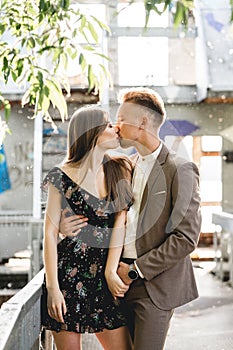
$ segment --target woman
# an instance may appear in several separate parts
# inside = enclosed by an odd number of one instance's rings
[[[57,350],[76,350],[81,349],[81,333],[87,332],[95,334],[105,350],[131,350],[131,343],[122,299],[118,299],[129,289],[113,272],[113,277],[116,287],[112,295],[108,289],[104,275],[111,235],[114,243],[115,256],[108,261],[109,269],[116,271],[123,243],[126,211],[130,205],[132,198],[131,183],[131,167],[127,159],[110,157],[105,151],[119,147],[118,137],[109,120],[107,112],[98,107],[88,107],[82,108],[75,112],[69,124],[68,135],[67,160],[60,166],[52,168],[44,180],[43,186],[48,188],[48,195],[44,228],[44,248],[45,282],[43,286],[42,305],[42,325],[47,329],[52,330]],[[61,214],[64,210],[72,212],[84,220],[83,226],[78,235],[66,237],[58,243],[59,225]]]

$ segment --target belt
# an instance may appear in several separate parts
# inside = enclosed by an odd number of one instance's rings
[[[120,261],[121,261],[129,265],[135,263],[133,262],[137,259],[129,258],[125,258],[121,257]]]

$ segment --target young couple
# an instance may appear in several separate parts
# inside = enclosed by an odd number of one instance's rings
[[[196,247],[200,231],[200,206],[198,169],[193,163],[179,158],[161,142],[158,135],[165,118],[165,111],[163,102],[158,94],[152,90],[144,88],[134,88],[123,91],[116,124],[114,129],[105,110],[95,106],[82,108],[75,112],[69,124],[67,158],[61,166],[53,168],[44,180],[44,186],[48,187],[48,197],[45,217],[44,244],[45,282],[43,286],[42,305],[42,325],[46,328],[52,330],[56,345],[58,350],[81,350],[81,333],[88,332],[95,334],[105,350],[163,350],[169,325],[174,308],[195,299],[198,295],[191,261],[189,255]],[[118,147],[119,143],[123,147],[134,146],[137,151],[130,160],[124,156],[115,157],[108,155],[107,151]],[[58,242],[59,231],[66,237]]]

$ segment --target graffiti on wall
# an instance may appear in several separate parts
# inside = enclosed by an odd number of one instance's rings
[[[12,187],[14,189],[15,189],[22,186],[28,188],[26,187],[31,187],[33,182],[33,142],[27,141],[23,142],[21,142],[14,145],[14,153],[12,156],[11,160],[11,164],[9,167],[9,171]]]

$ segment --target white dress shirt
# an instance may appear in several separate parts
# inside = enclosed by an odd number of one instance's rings
[[[142,196],[151,171],[160,152],[162,147],[162,143],[160,143],[159,147],[152,153],[148,155],[144,156],[139,155],[134,171],[132,183],[133,187],[134,202],[127,214],[126,231],[123,255],[124,258],[128,258],[137,259],[136,245],[135,247],[137,225],[138,221],[140,207]],[[140,276],[141,274],[137,267]]]

